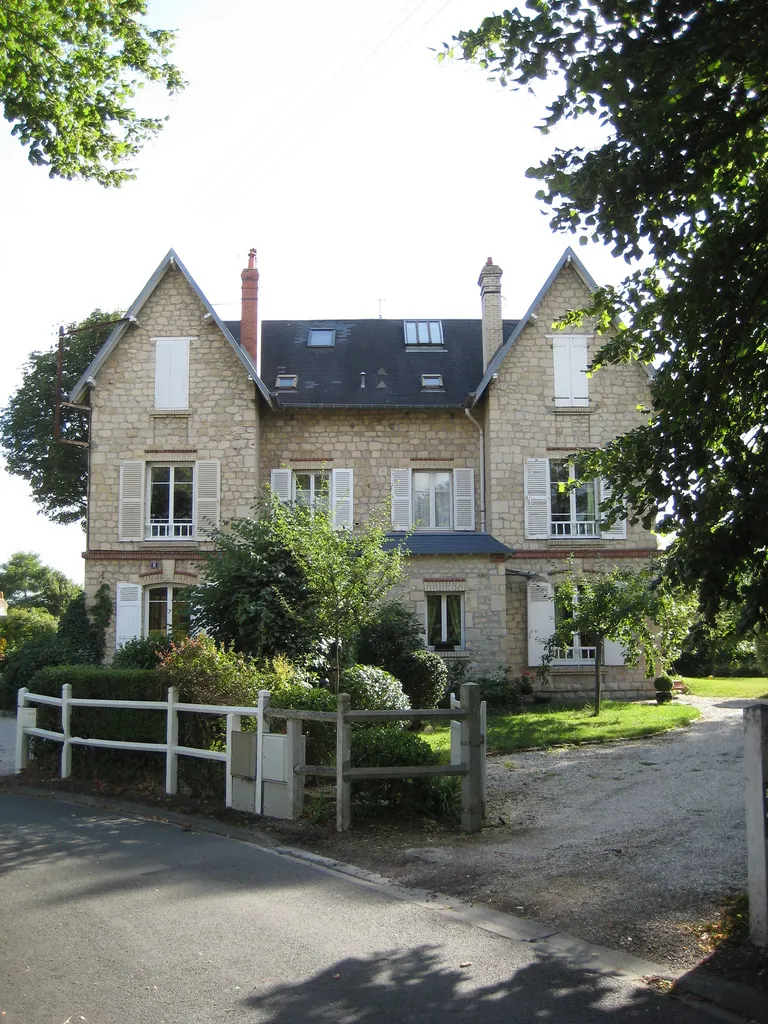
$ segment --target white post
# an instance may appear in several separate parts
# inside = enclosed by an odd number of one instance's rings
[[[265,732],[269,732],[268,724],[265,719],[265,713],[269,706],[271,694],[268,690],[259,691],[257,714],[257,737],[254,808],[256,814],[262,814],[263,800],[263,739]]]
[[[72,750],[70,741],[71,733],[70,728],[71,710],[70,701],[72,697],[72,686],[68,682],[62,685],[61,704],[61,725],[63,737],[61,756],[61,768],[60,773],[62,778],[68,778],[71,773]]]
[[[241,715],[230,713],[226,717],[226,758],[225,767],[226,771],[225,782],[226,787],[225,796],[225,806],[231,809],[233,800],[232,757],[232,733],[241,731]]]
[[[15,753],[15,772],[19,773],[28,766],[30,755],[30,738],[24,729],[36,726],[36,709],[28,706],[27,701],[28,688],[22,687],[18,690],[17,697],[16,746]]]
[[[178,746],[178,713],[175,706],[178,701],[178,688],[173,686],[168,689],[167,706],[166,737],[166,767],[165,790],[167,795],[176,795],[178,786],[178,756],[174,749]]]
[[[746,781],[746,812],[747,854],[750,937],[755,946],[768,947],[768,702],[763,702],[744,709],[744,723],[745,729],[744,746]]]

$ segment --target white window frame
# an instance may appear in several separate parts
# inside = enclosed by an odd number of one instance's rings
[[[330,348],[335,346],[335,329],[331,328],[310,328],[307,343],[307,347],[324,348]],[[330,335],[330,341],[313,341],[313,336],[319,336],[321,335]]]
[[[567,524],[568,530],[564,528],[556,531],[552,516],[552,502],[551,463],[556,462],[567,462],[573,466],[574,456],[566,456],[557,459],[530,457],[524,458],[524,517],[525,537],[529,539],[574,541],[625,540],[627,535],[627,520],[625,516],[607,528],[603,525],[601,509],[610,497],[611,491],[607,481],[601,479],[593,481],[596,489],[596,520],[576,520],[575,506],[576,496],[575,491],[571,492],[571,516]]]
[[[334,527],[352,529],[354,525],[354,472],[352,468],[344,468],[303,470],[281,467],[270,471],[270,486],[277,499],[285,503],[296,503],[296,474],[304,472],[312,473],[327,472],[330,477],[329,499]]]
[[[474,532],[476,528],[475,509],[475,486],[474,481],[475,471],[473,467],[418,469],[404,467],[391,470],[391,514],[392,528],[394,532],[406,532],[412,529],[422,532]],[[450,474],[450,525],[446,527],[436,527],[432,525],[417,525],[415,521],[414,503],[413,473],[429,473],[446,472]],[[430,488],[430,523],[434,523],[434,490],[432,482]]]
[[[197,468],[194,462],[190,463],[170,463],[152,462],[146,464],[146,478],[145,491],[146,497],[144,539],[150,541],[169,542],[188,541],[196,538],[196,530],[195,513],[197,502]],[[173,521],[173,500],[174,478],[176,468],[192,469],[192,495],[191,499],[192,517],[189,522],[181,521],[177,524]],[[152,470],[169,468],[171,472],[171,478],[169,484],[169,518],[167,522],[153,524],[150,517],[152,493]],[[159,532],[160,526],[165,526],[169,529],[167,533]],[[158,532],[154,532],[157,527]]]
[[[569,647],[557,649],[553,661],[555,665],[594,665],[596,656],[596,645],[583,645],[580,632],[572,633],[573,642]],[[553,598],[555,610],[555,625],[557,629],[557,588],[554,587]],[[574,597],[574,607],[578,605],[578,592]]]
[[[411,349],[417,349],[422,348],[427,349],[444,345],[442,321],[425,319],[427,320],[403,320],[405,346]],[[408,334],[413,335],[410,339]]]
[[[311,470],[293,470],[291,479],[292,491],[292,501],[297,504],[299,490],[297,477],[300,475],[308,475],[310,478],[310,495],[308,505],[309,509],[315,509],[318,496],[317,492],[317,477],[321,476],[325,478],[326,491],[325,499],[327,508],[331,500],[332,474],[332,470],[325,470],[313,469]]]
[[[465,623],[465,596],[463,591],[449,591],[447,592],[428,592],[425,596],[426,600],[425,607],[425,644],[429,650],[436,650],[435,646],[429,644],[429,618],[428,609],[430,599],[439,598],[441,603],[441,629],[442,643],[447,643],[448,629],[448,615],[447,610],[449,597],[459,599],[460,603],[461,643],[454,646],[454,650],[466,650]]]
[[[142,603],[143,610],[142,625],[142,636],[147,639],[150,635],[149,624],[150,600],[150,592],[154,590],[166,589],[166,636],[173,636],[172,626],[173,620],[173,591],[189,590],[189,586],[184,586],[177,584],[156,583],[143,586]]]
[[[453,502],[454,488],[451,470],[432,469],[428,470],[415,469],[411,471],[412,513],[412,528],[417,531],[448,532],[454,530],[454,513]],[[436,507],[435,476],[439,473],[447,475],[449,484],[448,497],[449,525],[439,527],[435,525],[436,515]],[[429,475],[429,522],[425,524],[415,519],[415,501],[416,497],[415,478],[420,475]]]
[[[554,539],[571,539],[576,537],[580,539],[600,539],[601,534],[599,509],[600,493],[597,479],[586,481],[583,486],[592,488],[595,513],[594,519],[579,519],[577,509],[577,497],[576,488],[571,489],[568,494],[569,502],[569,518],[555,520],[555,515],[563,515],[552,511],[551,498],[553,485],[551,469],[553,463],[563,463],[568,465],[568,481],[576,479],[576,461],[572,458],[566,459],[549,459],[548,471],[550,495],[549,520],[549,534]]]

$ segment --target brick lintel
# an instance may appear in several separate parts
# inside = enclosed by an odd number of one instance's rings
[[[105,561],[149,561],[174,559],[178,560],[199,561],[205,560],[205,554],[193,549],[177,549],[165,550],[155,550],[137,551],[93,550],[81,553],[84,560]]]

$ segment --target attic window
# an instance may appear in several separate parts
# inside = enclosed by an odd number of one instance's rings
[[[421,385],[423,389],[436,389],[443,388],[443,379],[441,374],[421,374]]]
[[[334,347],[335,343],[335,329],[310,329],[308,340],[308,347]]]
[[[438,345],[443,345],[442,325],[441,321],[421,320],[405,321],[404,322],[405,345],[409,346]]]
[[[276,388],[281,390],[296,389],[298,380],[297,375],[279,374],[276,379]]]

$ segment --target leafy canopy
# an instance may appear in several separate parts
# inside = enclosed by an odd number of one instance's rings
[[[612,480],[614,511],[625,498],[645,525],[676,536],[667,570],[681,583],[698,586],[702,605],[712,614],[723,598],[734,601],[741,590],[751,622],[768,618],[768,560],[766,556],[765,509],[768,505],[768,112],[768,20],[762,0],[531,0],[525,7],[487,18],[477,30],[459,33],[448,52],[480,64],[502,83],[520,87],[556,75],[557,96],[547,109],[541,128],[545,131],[566,120],[595,116],[605,128],[605,141],[594,148],[559,149],[527,174],[543,182],[539,198],[552,209],[552,227],[609,244],[615,255],[646,262],[618,287],[599,290],[588,310],[572,312],[566,323],[591,315],[602,333],[613,323],[626,323],[596,356],[595,367],[634,358],[661,361],[652,386],[654,409],[647,422],[592,457],[590,469]]]
[[[16,552],[4,563],[0,566],[0,590],[8,602],[15,609],[43,609],[51,616],[58,618],[81,592],[80,588],[63,573],[42,563],[38,554],[29,552]]]
[[[46,516],[54,522],[66,524],[83,520],[87,510],[87,449],[54,442],[54,419],[57,373],[57,346],[45,352],[32,352],[26,364],[22,381],[0,414],[0,450],[5,457],[8,472],[27,480],[32,488],[32,497]],[[119,318],[121,313],[105,313],[97,309],[80,323],[68,325],[64,348],[62,388],[65,395],[73,388],[107,337],[111,327],[105,325]],[[87,436],[87,424],[81,412],[62,410],[61,437],[70,440],[81,440]]]
[[[132,169],[120,165],[137,154],[145,143],[161,130],[165,118],[141,116],[132,104],[138,90],[147,83],[158,82],[172,95],[185,87],[180,71],[169,60],[175,38],[171,31],[149,28],[142,20],[147,10],[147,0],[69,0],[66,4],[53,0],[1,0],[0,5],[0,97],[5,119],[13,125],[12,131],[28,149],[31,164],[48,166],[50,177],[93,179],[103,186],[117,186],[136,176]]]

